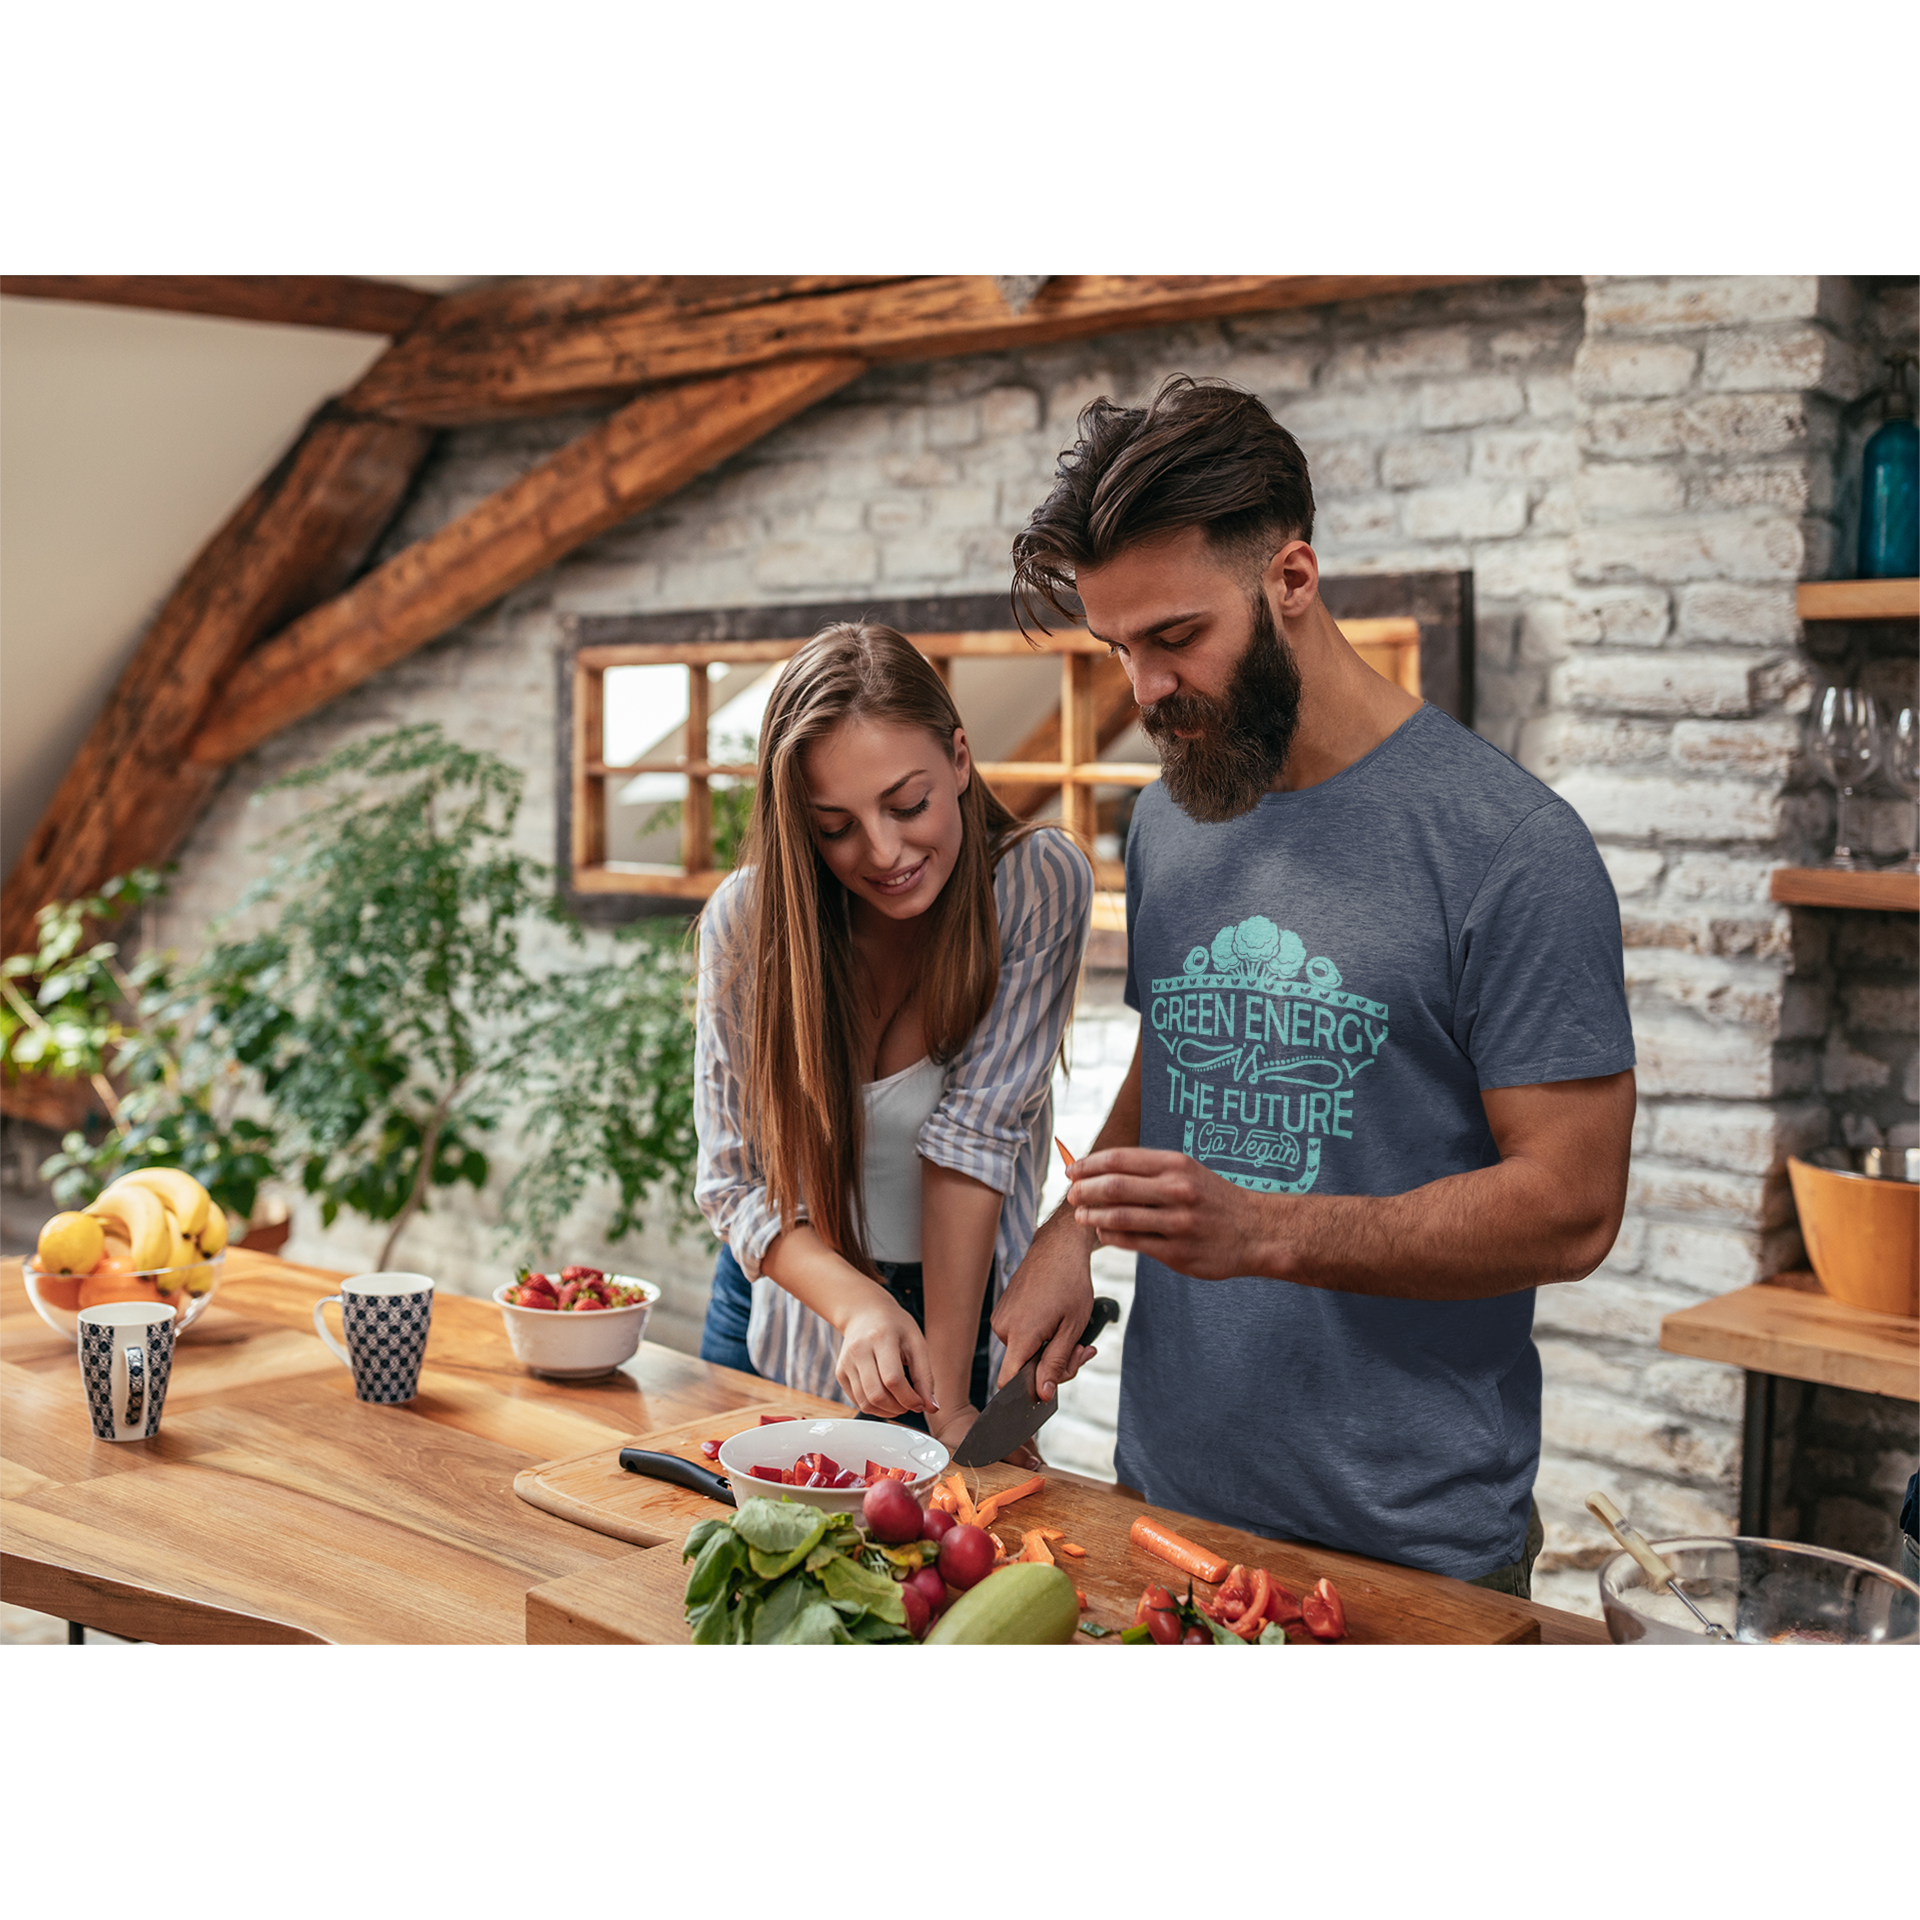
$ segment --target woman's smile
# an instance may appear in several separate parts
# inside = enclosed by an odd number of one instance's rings
[[[910,867],[885,876],[869,875],[869,882],[876,890],[890,897],[896,897],[910,890],[923,874],[928,864],[928,856],[924,856]]]

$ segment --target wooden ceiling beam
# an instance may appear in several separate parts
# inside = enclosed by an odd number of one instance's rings
[[[856,285],[792,283],[765,298],[719,288],[703,297],[698,283],[622,279],[521,285],[452,298],[369,371],[348,398],[357,411],[448,426],[594,405],[653,385],[818,355],[855,354],[866,360],[929,359],[1071,340],[1122,330],[1241,315],[1449,284],[1480,276],[1055,276],[1016,314],[989,276],[926,276]]]
[[[209,701],[257,639],[337,593],[363,561],[399,507],[433,437],[423,428],[342,417],[330,406],[315,416],[296,445],[203,548],[151,623],[0,891],[0,950],[11,955],[30,946],[34,912],[48,901],[86,895],[111,875],[169,857],[198,816],[218,777],[218,768],[187,757]]]
[[[78,302],[393,336],[404,335],[439,304],[439,296],[397,284],[348,276],[280,275],[268,276],[0,276],[0,295]]]
[[[862,362],[843,357],[814,359],[689,383],[638,399],[462,516],[394,556],[330,603],[316,608],[255,650],[231,677],[219,706],[192,743],[195,766],[216,769],[438,636],[589,540],[654,503],[857,376]]]

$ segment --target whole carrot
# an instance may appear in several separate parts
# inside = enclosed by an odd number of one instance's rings
[[[1203,1581],[1216,1584],[1225,1579],[1229,1571],[1229,1564],[1142,1513],[1131,1525],[1129,1537],[1133,1544]]]

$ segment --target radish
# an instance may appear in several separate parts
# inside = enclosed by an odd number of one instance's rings
[[[862,1515],[866,1530],[877,1539],[889,1545],[903,1544],[921,1537],[923,1518],[919,1503],[901,1482],[885,1480],[869,1488],[863,1496]]]
[[[906,1615],[906,1624],[916,1642],[923,1638],[932,1620],[932,1610],[923,1594],[911,1580],[901,1585],[901,1595]]]
[[[924,1516],[921,1525],[920,1538],[938,1543],[957,1523],[955,1515],[942,1509],[929,1509]]]
[[[946,1605],[946,1584],[936,1568],[927,1566],[919,1569],[910,1576],[905,1584],[919,1592],[932,1611],[937,1613]]]
[[[995,1550],[991,1536],[984,1529],[960,1523],[953,1527],[940,1542],[939,1571],[949,1585],[964,1592],[987,1578],[994,1568]]]

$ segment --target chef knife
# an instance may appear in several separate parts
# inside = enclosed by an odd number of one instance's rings
[[[1036,1394],[1037,1354],[993,1396],[951,1457],[956,1465],[973,1469],[998,1461],[1031,1439],[1057,1409],[1057,1397],[1042,1401]],[[1096,1297],[1091,1316],[1078,1342],[1081,1346],[1092,1345],[1104,1327],[1119,1317],[1119,1306],[1112,1298]]]
[[[721,1476],[675,1455],[630,1447],[619,1450],[619,1465],[626,1470],[686,1488],[729,1506],[737,1505],[728,1481]]]

